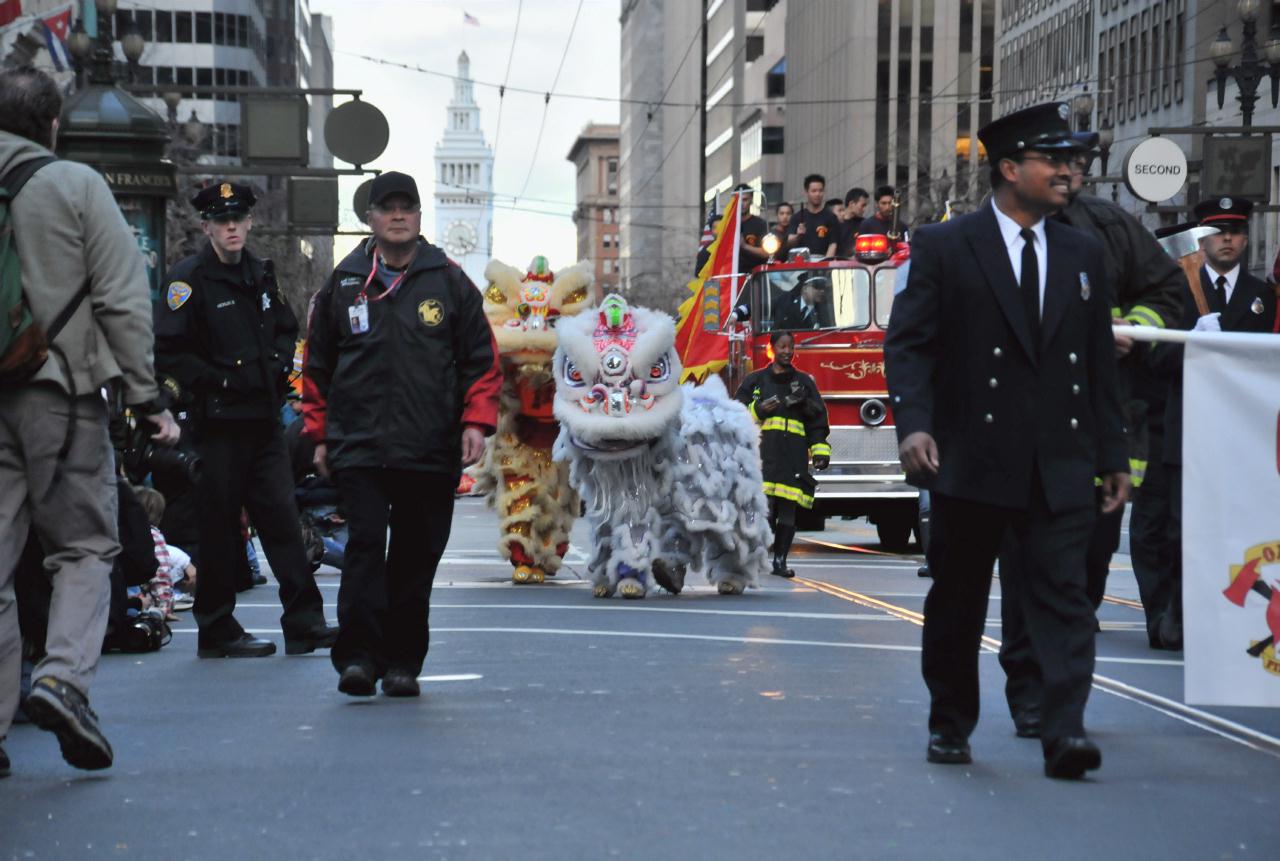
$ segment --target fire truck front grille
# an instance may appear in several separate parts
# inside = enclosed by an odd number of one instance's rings
[[[832,450],[832,463],[898,463],[898,443],[895,429],[891,427],[833,427],[828,441]]]

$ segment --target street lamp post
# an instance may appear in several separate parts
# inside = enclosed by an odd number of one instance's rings
[[[1251,126],[1255,106],[1258,99],[1258,87],[1264,78],[1269,77],[1271,82],[1271,102],[1274,109],[1280,102],[1280,26],[1273,24],[1270,37],[1263,47],[1266,64],[1260,61],[1257,47],[1257,18],[1262,0],[1238,0],[1237,9],[1243,23],[1243,29],[1239,64],[1229,65],[1235,48],[1225,25],[1221,28],[1215,40],[1210,44],[1209,53],[1216,67],[1214,75],[1217,91],[1217,102],[1220,110],[1224,105],[1226,81],[1233,78],[1237,86],[1243,126]]]

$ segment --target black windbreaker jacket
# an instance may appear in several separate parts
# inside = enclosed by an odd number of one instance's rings
[[[331,469],[387,467],[459,476],[463,425],[475,425],[489,435],[495,430],[501,378],[497,350],[479,292],[462,270],[439,249],[420,237],[418,251],[394,292],[388,294],[378,275],[368,278],[375,263],[372,241],[363,243],[343,260],[316,297],[311,315],[304,367],[304,432],[312,441],[326,443]],[[366,284],[367,332],[356,331],[351,312]]]

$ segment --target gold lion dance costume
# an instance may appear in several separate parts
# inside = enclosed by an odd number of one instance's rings
[[[556,390],[550,364],[557,345],[556,327],[561,318],[574,315],[593,304],[591,266],[585,261],[553,275],[545,257],[537,256],[525,273],[495,259],[485,269],[484,309],[490,321],[501,358],[503,382],[497,431],[482,463],[474,471],[478,488],[500,515],[499,552],[513,564],[512,581],[517,584],[540,583],[560,569],[569,541],[569,532],[579,508],[579,498],[569,485],[567,465],[552,463],[552,447],[560,430],[552,409]]]

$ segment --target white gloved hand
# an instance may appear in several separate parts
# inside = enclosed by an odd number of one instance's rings
[[[1193,331],[1208,332],[1222,332],[1219,318],[1221,316],[1220,312],[1216,312],[1200,317],[1196,322]]]

